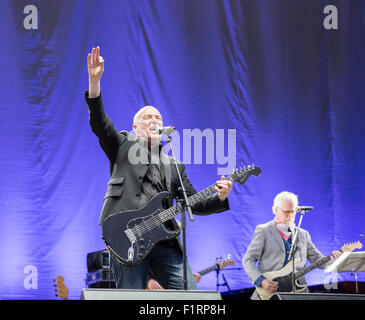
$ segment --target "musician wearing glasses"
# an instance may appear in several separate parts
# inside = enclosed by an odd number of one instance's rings
[[[110,178],[105,196],[99,223],[103,226],[105,221],[116,213],[128,214],[132,211],[147,209],[151,199],[166,191],[168,195],[162,202],[163,209],[169,209],[173,204],[173,199],[179,196],[179,180],[177,170],[170,157],[161,151],[160,134],[156,129],[164,124],[159,110],[151,106],[142,107],[135,115],[131,127],[135,134],[126,131],[118,132],[104,110],[103,103],[101,97],[100,80],[104,70],[104,61],[100,53],[100,47],[92,49],[87,58],[87,62],[89,78],[89,90],[84,94],[89,110],[91,128],[98,138],[101,146],[109,160],[110,170]],[[130,229],[118,230],[118,236],[128,236],[130,241],[125,262],[111,247],[111,265],[117,288],[138,289],[146,288],[149,272],[151,270],[160,284],[166,289],[183,289],[183,257],[179,238],[157,241],[145,259],[132,265],[126,263],[138,258],[140,254],[150,243],[141,243],[141,237],[137,239],[134,233],[146,236],[146,231],[150,236],[152,224],[141,222],[135,230]],[[196,204],[191,207],[193,214],[204,215],[221,212],[229,209],[227,197],[232,188],[232,182],[223,178],[216,182],[216,193]],[[184,165],[179,162],[178,167],[188,197],[196,193],[186,174]],[[176,220],[170,219],[161,223],[165,229],[175,233],[179,229]],[[188,263],[187,266],[187,289],[196,289],[196,283]],[[145,161],[136,162],[132,155],[146,156]]]
[[[251,242],[248,247],[242,261],[243,267],[251,280],[257,288],[250,299],[263,299],[263,296],[259,296],[261,291],[269,297],[278,291],[291,291],[291,284],[288,272],[278,271],[278,278],[286,276],[286,289],[281,288],[278,281],[275,281],[276,277],[272,279],[267,278],[264,274],[283,269],[288,263],[288,258],[292,242],[293,234],[295,225],[294,221],[298,205],[298,196],[291,192],[283,191],[277,195],[274,199],[272,210],[275,216],[273,220],[257,226]],[[294,255],[294,262],[297,262],[296,268],[303,268],[308,260],[313,263],[324,257],[320,251],[316,248],[311,239],[309,232],[300,227],[296,242],[296,249]],[[299,287],[306,291],[305,278],[296,279]],[[341,251],[332,251],[333,258],[337,258],[341,255]],[[291,267],[288,264],[287,268]]]

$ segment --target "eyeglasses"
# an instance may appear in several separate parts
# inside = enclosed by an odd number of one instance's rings
[[[296,213],[296,210],[285,211],[280,208],[278,208],[279,210],[283,212],[283,213],[287,215]]]

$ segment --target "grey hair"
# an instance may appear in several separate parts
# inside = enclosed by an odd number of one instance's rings
[[[272,209],[274,214],[275,214],[274,208],[281,208],[283,201],[287,200],[292,202],[295,208],[298,206],[298,196],[292,192],[284,191],[280,193],[275,196]]]

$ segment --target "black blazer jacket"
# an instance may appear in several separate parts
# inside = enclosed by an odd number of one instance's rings
[[[145,161],[135,161],[131,155],[135,154],[139,154],[139,159],[147,158],[147,152],[139,140],[132,134],[126,131],[118,132],[109,118],[105,113],[101,96],[94,98],[89,98],[86,90],[85,97],[89,110],[89,119],[92,130],[99,139],[99,143],[109,160],[110,170],[110,179],[108,183],[99,223],[101,225],[107,216],[114,213],[137,209],[141,193],[142,182],[150,164]],[[177,172],[171,157],[161,152],[161,169],[169,196],[167,200],[169,207],[173,205],[173,199],[178,196],[178,188],[180,185]],[[193,214],[202,215],[207,215],[224,211],[229,209],[228,198],[223,202],[219,200],[217,193],[204,201],[198,203],[192,207]],[[196,193],[186,174],[184,164],[179,162],[178,166],[188,197]],[[175,219],[172,220],[173,229],[177,229],[178,225]]]

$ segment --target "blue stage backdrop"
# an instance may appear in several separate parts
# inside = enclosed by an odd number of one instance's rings
[[[231,254],[236,263],[222,271],[231,290],[253,287],[242,267],[241,261],[257,225],[273,219],[271,208],[274,196],[285,189],[299,194],[299,205],[312,205],[315,209],[304,216],[302,227],[310,231],[313,241],[325,256],[345,243],[361,240],[365,230],[364,206],[365,120],[365,2],[361,0],[336,1],[304,0],[198,0],[111,0],[107,1],[75,0],[0,0],[0,54],[0,123],[0,299],[57,299],[54,295],[53,279],[61,275],[72,299],[78,299],[85,282],[87,253],[105,249],[98,221],[109,175],[108,161],[90,127],[87,107],[83,96],[88,87],[86,57],[92,48],[98,45],[105,60],[105,72],[102,79],[102,93],[107,113],[119,130],[130,130],[135,112],[142,106],[152,105],[160,109],[166,125],[175,125],[174,145],[181,161],[186,162],[188,174],[197,191],[207,187],[234,168],[254,163],[262,169],[262,176],[248,179],[245,185],[236,184],[229,197],[230,211],[187,222],[187,252],[193,270],[198,271],[214,264],[216,259]],[[333,280],[354,280],[350,273],[328,276],[320,269],[307,274],[309,284],[327,283]],[[198,289],[216,289],[217,278],[214,272],[202,277]],[[218,289],[227,292],[227,286]]]

